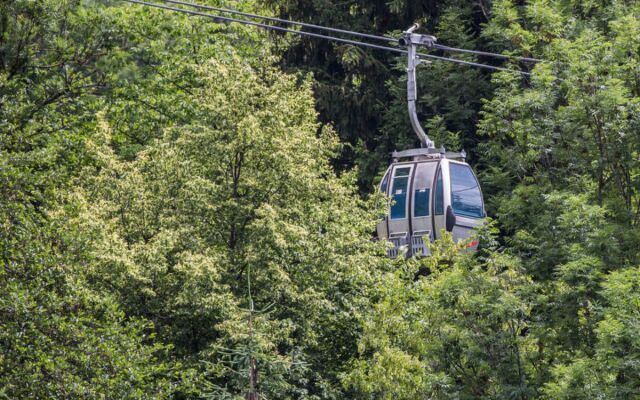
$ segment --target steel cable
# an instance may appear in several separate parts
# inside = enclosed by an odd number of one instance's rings
[[[249,13],[231,9],[211,6],[178,0],[161,0],[163,2],[200,9],[225,13],[280,23],[290,25],[295,25],[314,29],[360,37],[370,39],[386,42],[396,43],[397,39],[393,37],[375,35],[335,28],[291,20]],[[499,58],[504,59],[509,59],[527,62],[544,62],[544,60],[534,58],[508,55],[483,51],[458,48],[435,43],[433,47],[444,51],[465,53]]]
[[[407,50],[370,43],[324,35],[316,33],[285,28],[277,26],[233,18],[180,8],[138,0],[122,0],[126,2],[156,8],[163,9],[186,14],[208,18],[218,21],[232,22],[252,26],[305,36],[322,39],[380,50],[389,51],[402,54],[406,54]],[[530,73],[501,67],[492,66],[474,62],[422,53],[416,53],[420,58],[424,58],[450,62],[493,70],[515,73],[527,76],[531,75]]]

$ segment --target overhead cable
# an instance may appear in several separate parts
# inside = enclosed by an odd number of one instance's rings
[[[531,76],[532,74],[528,72],[500,67],[493,66],[474,62],[457,59],[446,57],[439,56],[425,53],[416,53],[421,58],[426,58],[457,63],[459,64],[471,66],[493,70],[500,71],[504,71],[513,73],[517,73],[526,76]]]
[[[168,10],[185,14],[203,17],[218,21],[231,22],[289,33],[333,41],[335,42],[393,52],[402,54],[406,54],[407,50],[398,48],[378,45],[370,43],[330,36],[305,31],[295,30],[267,24],[217,15],[159,4],[157,3],[152,3],[140,0],[123,0],[123,1],[150,7]],[[443,57],[425,53],[416,54],[421,58],[426,58],[472,66],[493,70],[510,72],[528,76],[532,74],[526,72],[472,62],[453,58]]]
[[[225,13],[258,19],[281,23],[289,25],[294,25],[331,32],[344,34],[386,42],[397,42],[397,38],[381,36],[334,28],[297,21],[278,18],[243,12],[231,9],[215,7],[182,1],[176,0],[160,0],[166,3],[169,3],[207,10]]]
[[[200,9],[225,13],[280,23],[288,25],[293,25],[331,32],[349,35],[386,42],[393,43],[397,42],[397,38],[386,36],[381,36],[334,28],[313,24],[292,20],[249,13],[227,8],[216,7],[195,3],[178,0],[161,0],[163,2]],[[484,56],[528,62],[544,62],[544,60],[540,59],[510,55],[474,50],[453,47],[435,43],[432,47],[445,51],[474,54]]]
[[[472,54],[484,56],[488,56],[505,59],[511,59],[520,61],[531,62],[544,62],[544,60],[540,59],[526,57],[507,55],[482,51],[466,49],[452,47],[435,43],[434,42],[433,47],[439,49],[446,51],[452,52],[456,52]]]
[[[232,22],[269,29],[277,31],[330,40],[338,42],[350,44],[399,53],[406,53],[406,50],[363,42],[330,36],[309,32],[291,29],[250,21],[232,18],[179,8],[138,0],[123,0],[123,1],[161,9],[169,10],[186,14],[204,17],[219,21]]]

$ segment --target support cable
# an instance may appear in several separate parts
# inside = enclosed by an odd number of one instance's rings
[[[533,63],[541,62],[545,62],[545,60],[534,58],[525,57],[508,55],[501,54],[482,51],[466,49],[452,47],[435,43],[433,47],[444,51],[465,53],[478,55],[485,56],[489,56],[504,59],[508,59],[527,62],[535,62]]]
[[[185,14],[203,17],[218,21],[231,22],[273,30],[288,33],[333,41],[352,45],[393,52],[401,54],[406,54],[407,50],[348,39],[331,36],[310,32],[297,30],[256,22],[217,15],[154,3],[138,0],[122,0],[130,3],[177,12]],[[416,53],[420,58],[424,58],[450,62],[492,70],[516,73],[526,76],[530,76],[532,74],[527,72],[462,60],[453,58],[445,57],[424,53]],[[174,2],[177,0],[170,0]]]
[[[215,7],[201,4],[178,0],[160,0],[166,3],[168,3],[206,10],[219,12],[280,23],[288,25],[293,25],[331,32],[349,35],[391,43],[397,42],[397,39],[393,37],[375,35],[340,29],[297,21],[249,13],[227,8]],[[435,43],[433,47],[444,51],[465,53],[511,60],[515,60],[525,62],[544,62],[545,60],[534,58],[501,54],[483,51],[458,48]]]
[[[209,6],[177,0],[160,0],[167,3],[186,6],[200,9],[225,13],[269,21],[282,23],[288,25],[295,25],[313,29],[322,30],[329,32],[339,33],[386,42],[397,42],[397,39],[390,37],[374,35],[341,29],[328,27],[302,22],[255,14],[243,12],[231,9]]]
[[[168,10],[196,16],[204,17],[219,21],[232,22],[269,29],[287,33],[291,33],[303,36],[306,36],[334,41],[349,44],[400,53],[406,53],[406,50],[363,42],[330,36],[309,32],[296,30],[257,22],[238,19],[189,10],[138,0],[122,0],[126,2],[138,4],[151,7]]]

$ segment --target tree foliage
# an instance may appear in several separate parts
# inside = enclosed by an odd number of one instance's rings
[[[311,396],[335,386],[335,370],[352,355],[355,347],[353,328],[381,262],[368,238],[373,219],[368,208],[342,180],[333,177],[327,158],[336,145],[332,133],[325,129],[318,138],[309,82],[301,83],[272,69],[257,71],[232,56],[194,67],[199,84],[192,89],[192,112],[197,115],[190,124],[171,127],[132,162],[120,161],[109,145],[113,134],[105,121],[100,128],[99,140],[92,144],[97,162],[80,180],[89,183],[80,195],[84,205],[77,222],[98,236],[92,252],[99,261],[88,268],[101,288],[117,291],[126,313],[153,320],[161,338],[173,345],[178,354],[190,359],[208,361],[212,382],[238,395],[247,387],[241,361],[234,358],[239,348],[259,353],[259,370],[266,369],[259,389],[274,396]],[[257,311],[251,333],[248,329],[247,313],[254,303]]]
[[[374,180],[381,176],[391,151],[417,146],[418,141],[409,123],[406,100],[406,59],[391,53],[302,38],[291,45],[283,55],[281,64],[285,70],[301,69],[313,72],[315,79],[316,106],[323,122],[334,125],[343,143],[343,149],[335,163],[338,168],[349,168],[355,164],[359,169],[359,186],[364,193],[368,192]],[[270,0],[265,2],[282,17],[355,31],[397,37],[417,21],[423,25],[422,31],[434,34],[441,42],[449,45],[469,48],[484,47],[488,42],[479,34],[489,15],[489,3],[482,0],[472,2],[455,0],[441,1],[371,1],[357,0],[342,2],[320,1],[311,2],[299,1],[282,2]],[[476,125],[482,98],[490,95],[489,75],[483,71],[446,63],[436,62],[418,67],[418,108],[420,117],[433,129],[433,135],[440,145],[446,145],[455,151],[465,149],[475,157]],[[464,55],[464,59],[475,60]]]
[[[417,21],[446,44],[546,59],[534,66],[509,61],[500,65],[533,72],[529,78],[436,62],[419,69],[419,113],[432,138],[451,149],[467,149],[481,179],[492,221],[477,233],[481,248],[473,254],[448,238],[432,244],[431,258],[387,260],[383,243],[369,240],[384,199],[366,192],[386,163],[387,152],[416,145],[406,116],[404,59],[373,51],[297,38],[111,1],[10,0],[0,4],[0,395],[9,398],[227,398],[337,399],[341,398],[526,399],[636,398],[640,393],[638,362],[639,217],[638,46],[640,8],[633,1],[581,2],[559,0],[291,2],[206,3],[392,36]],[[488,58],[459,54],[461,58],[495,64]]]

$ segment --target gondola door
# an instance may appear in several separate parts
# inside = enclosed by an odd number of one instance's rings
[[[410,201],[409,192],[413,175],[414,164],[410,163],[402,163],[392,166],[389,195],[391,199],[391,205],[387,221],[388,233],[388,238],[394,245],[396,249],[409,244],[409,239],[411,230],[410,207],[409,205]],[[398,254],[392,254],[393,257]]]
[[[411,255],[429,255],[427,243],[433,240],[433,214],[431,206],[434,176],[438,166],[438,160],[420,161],[415,164],[415,172],[411,187],[411,215],[412,219],[411,228]]]
[[[438,163],[438,167],[435,175],[432,205],[433,219],[434,237],[438,239],[442,238],[442,230],[446,230],[446,212],[448,204],[445,190],[447,187],[446,183],[448,177],[447,164],[447,160],[442,160]]]

